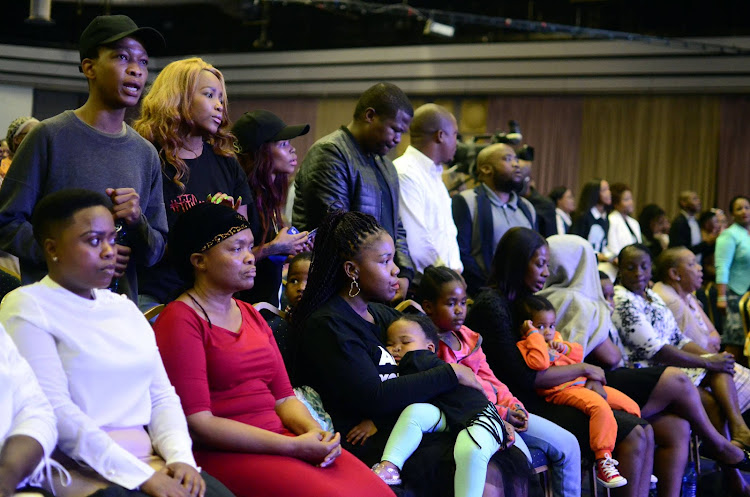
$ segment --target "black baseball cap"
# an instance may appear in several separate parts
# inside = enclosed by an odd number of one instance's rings
[[[142,43],[149,54],[155,54],[164,49],[166,45],[165,41],[160,32],[153,28],[147,27],[139,28],[132,19],[125,15],[107,15],[95,17],[81,35],[79,42],[79,52],[81,61],[87,58],[95,58],[98,54],[98,47],[110,44],[129,36],[135,37]]]
[[[241,152],[247,152],[253,150],[257,150],[263,143],[287,140],[309,133],[310,128],[309,124],[288,126],[277,116],[271,112],[266,110],[258,110],[251,112],[246,112],[236,121],[232,128],[232,132],[238,140],[238,144]]]

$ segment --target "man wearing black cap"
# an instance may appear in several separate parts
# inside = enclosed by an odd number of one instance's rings
[[[363,212],[372,215],[391,236],[396,246],[395,261],[400,270],[399,279],[400,287],[396,299],[405,298],[409,283],[414,275],[413,263],[409,254],[406,238],[406,233],[399,215],[399,189],[398,176],[393,164],[385,155],[399,144],[402,134],[408,131],[414,113],[412,105],[402,90],[395,85],[383,82],[370,87],[359,98],[351,122],[317,141],[307,153],[295,181],[295,199],[293,209],[293,223],[300,231],[316,228],[330,208]]]
[[[0,248],[20,257],[22,282],[27,283],[40,279],[46,272],[41,247],[34,241],[29,219],[36,202],[44,195],[64,188],[77,187],[105,193],[112,199],[114,219],[123,225],[126,235],[118,249],[116,277],[124,275],[119,281],[119,290],[135,301],[137,294],[135,263],[150,266],[160,260],[164,252],[167,226],[163,200],[160,162],[154,147],[123,122],[126,109],[137,105],[147,80],[149,53],[163,49],[165,41],[159,32],[151,28],[140,28],[126,15],[96,17],[81,35],[79,46],[81,64],[79,69],[88,80],[89,95],[84,105],[74,111],[68,111],[44,121],[34,128],[20,146],[0,191]]]

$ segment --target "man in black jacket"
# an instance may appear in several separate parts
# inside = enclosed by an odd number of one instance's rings
[[[698,262],[702,262],[702,257],[712,252],[715,245],[715,236],[704,236],[700,228],[698,217],[700,215],[702,204],[699,195],[693,191],[684,191],[680,193],[679,200],[680,212],[672,222],[669,234],[669,247],[676,247],[684,246],[694,252],[697,256]]]
[[[397,173],[391,161],[384,156],[400,142],[402,134],[408,131],[413,115],[413,107],[404,93],[395,85],[388,83],[378,83],[365,91],[360,97],[351,122],[317,141],[308,152],[296,177],[293,213],[293,225],[301,231],[316,228],[329,209],[343,209],[349,211],[358,211],[373,215],[394,240],[396,247],[395,261],[400,270],[399,279],[400,288],[396,300],[404,299],[414,272],[406,241],[406,234],[399,216],[399,185]]]

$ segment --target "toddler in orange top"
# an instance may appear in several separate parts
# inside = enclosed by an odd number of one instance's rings
[[[590,416],[590,445],[595,455],[597,479],[608,488],[616,488],[627,484],[627,480],[621,476],[616,468],[617,462],[610,457],[616,441],[617,425],[611,409],[622,410],[640,417],[640,410],[636,402],[618,390],[603,385],[599,382],[581,376],[551,388],[538,391],[549,402],[560,405],[570,406],[580,410]],[[528,366],[535,370],[542,371],[551,367],[577,364],[583,361],[583,349],[580,344],[564,341],[555,328],[556,313],[548,299],[533,295],[520,302],[519,314],[523,322],[521,333],[522,338],[517,344]]]

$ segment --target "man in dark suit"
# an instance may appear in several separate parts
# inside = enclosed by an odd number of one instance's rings
[[[458,233],[457,237],[461,259],[464,269],[463,276],[466,282],[468,295],[474,295],[486,282],[496,246],[506,231],[513,227],[521,226],[536,230],[536,211],[530,202],[516,193],[522,185],[523,177],[516,154],[511,146],[500,143],[485,147],[478,155],[476,171],[480,184],[473,189],[464,191],[453,197],[452,207],[454,220]]]
[[[678,247],[682,246],[688,248],[696,254],[700,263],[703,255],[711,252],[715,243],[715,236],[703,237],[698,220],[702,205],[699,195],[693,191],[684,191],[680,193],[679,200],[680,212],[671,223],[669,235],[669,247]]]

